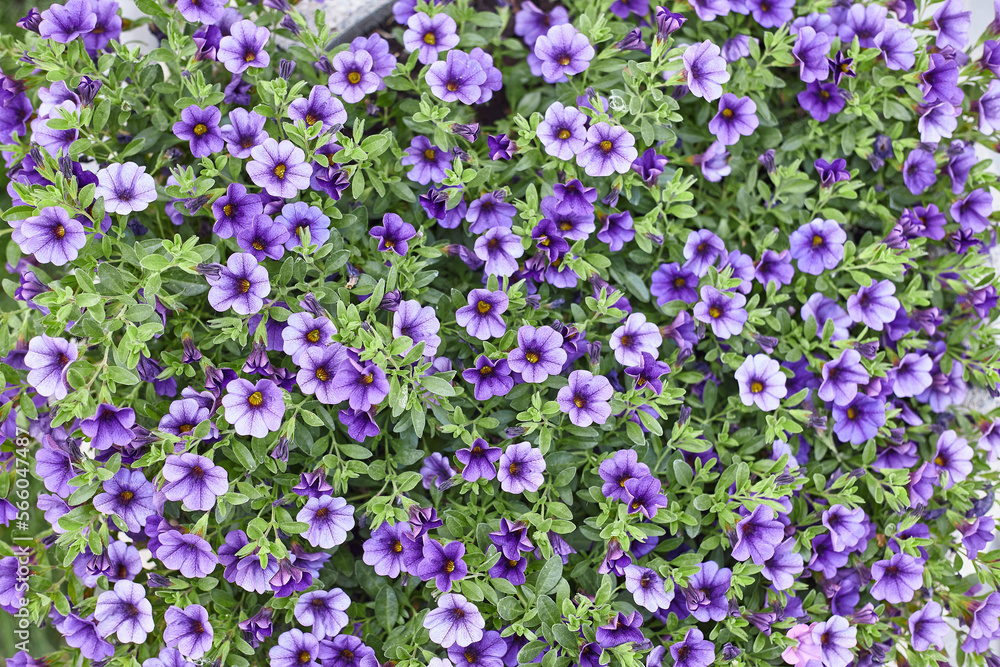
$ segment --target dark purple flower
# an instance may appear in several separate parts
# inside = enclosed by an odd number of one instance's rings
[[[652,520],[656,515],[660,507],[666,507],[668,503],[667,498],[660,492],[662,485],[658,479],[652,476],[639,477],[625,481],[625,496],[624,501],[627,506],[627,514],[641,513],[646,519]]]
[[[510,374],[510,369],[506,360],[502,359],[494,361],[481,354],[476,360],[475,366],[462,372],[462,378],[474,385],[473,393],[477,401],[484,401],[496,396],[505,396],[513,387],[514,381]]]
[[[544,326],[537,328],[525,324],[518,331],[518,346],[509,352],[507,361],[511,370],[521,374],[526,383],[543,383],[550,375],[559,374],[567,358],[567,353],[562,348],[563,336],[550,327]]]
[[[225,144],[219,125],[221,118],[221,113],[217,106],[210,106],[204,109],[196,105],[190,105],[181,112],[181,120],[173,125],[173,133],[177,138],[188,141],[192,155],[197,158],[207,157],[213,153],[221,151]]]
[[[886,408],[885,404],[881,401],[859,393],[848,405],[843,406],[835,404],[832,409],[835,422],[833,429],[839,441],[857,445],[863,444],[877,435],[879,428],[885,424],[886,420],[885,412]]]
[[[254,384],[244,379],[234,379],[226,385],[226,395],[222,397],[221,403],[225,410],[225,420],[231,424],[239,435],[263,438],[270,432],[276,431],[280,428],[285,412],[285,405],[281,391],[271,379],[260,379]]]
[[[351,408],[358,410],[367,411],[375,404],[381,402],[389,393],[389,383],[383,370],[372,363],[368,362],[359,363],[349,358],[343,361],[336,375],[332,389],[331,399],[336,403],[347,400]]]
[[[426,185],[431,182],[440,183],[445,179],[445,170],[450,167],[452,153],[431,144],[427,137],[420,135],[416,135],[411,140],[410,146],[405,151],[407,155],[401,159],[401,164],[405,166],[409,165],[415,167],[407,173],[407,178],[422,185]]]
[[[756,115],[757,107],[753,100],[748,97],[738,98],[732,93],[724,93],[719,100],[719,110],[715,117],[709,122],[708,128],[716,137],[719,142],[725,146],[736,144],[741,136],[751,136],[760,123]]]
[[[251,148],[251,155],[253,160],[247,163],[246,170],[254,184],[262,188],[271,196],[286,199],[296,196],[299,191],[309,187],[312,169],[305,161],[305,152],[286,139],[280,142],[267,137],[261,144]]]
[[[562,81],[568,76],[579,74],[587,69],[595,55],[595,51],[587,37],[578,31],[569,22],[549,27],[545,34],[538,37],[534,45],[533,53],[541,62],[541,72],[547,84]]]
[[[619,611],[606,625],[598,627],[596,633],[596,640],[603,648],[611,648],[628,643],[640,644],[644,638],[641,630],[642,616],[639,612],[633,612],[627,616]]]
[[[722,95],[722,84],[728,82],[730,78],[726,62],[721,56],[721,49],[709,40],[693,44],[687,47],[682,57],[683,63],[683,81],[688,87],[691,93],[708,101],[713,101]]]
[[[491,480],[497,476],[496,464],[503,452],[500,448],[491,446],[481,438],[477,438],[472,445],[465,449],[459,449],[455,455],[457,460],[466,467],[462,470],[462,478],[468,482],[474,482],[480,479]]]
[[[839,89],[835,83],[823,83],[816,81],[807,84],[806,89],[798,93],[797,98],[799,103],[811,116],[816,121],[823,122],[839,112],[847,105]]]
[[[845,232],[835,220],[824,220],[818,218],[800,227],[789,236],[790,251],[792,258],[796,259],[800,271],[812,275],[819,275],[825,270],[836,268],[844,256],[843,245],[847,237]]]
[[[229,112],[230,124],[220,128],[221,135],[226,142],[227,149],[232,156],[241,159],[249,158],[253,149],[269,137],[263,129],[267,118],[255,112],[238,107]],[[235,183],[229,186],[230,191],[233,187],[244,188],[240,185]]]
[[[487,135],[487,144],[491,160],[509,160],[512,156],[515,150],[514,146],[509,139],[506,134],[501,134],[497,135]]]
[[[451,591],[453,582],[461,580],[468,572],[468,567],[462,559],[465,553],[465,546],[460,540],[454,540],[443,546],[438,540],[428,539],[423,546],[423,557],[416,573],[424,582],[434,578],[437,589],[445,593]]]
[[[822,187],[830,187],[838,182],[850,180],[850,173],[846,168],[846,160],[842,158],[836,158],[832,163],[822,159],[817,159],[814,164],[821,181]]]
[[[939,53],[931,53],[930,58],[929,69],[920,75],[920,89],[924,96],[924,103],[930,104],[940,100],[947,102],[955,106],[960,106],[965,95],[957,85],[959,70],[958,65],[954,59],[950,59]]]
[[[40,36],[60,43],[67,44],[90,32],[97,26],[97,16],[90,0],[68,0],[64,5],[54,4],[47,9],[41,12],[41,21],[38,27]]]
[[[480,63],[469,54],[459,50],[448,51],[445,61],[434,62],[429,68],[425,76],[426,82],[435,96],[445,102],[459,101],[468,105],[479,103],[489,76]]]
[[[738,293],[720,293],[716,288],[706,285],[700,291],[701,300],[695,305],[693,313],[694,318],[711,326],[714,334],[719,338],[727,339],[742,332],[744,325],[749,317],[744,307],[747,298]]]
[[[912,600],[916,590],[923,586],[923,577],[924,567],[922,563],[912,556],[900,552],[887,560],[880,560],[873,564],[871,568],[872,577],[874,581],[871,591],[872,597],[878,600],[883,600],[891,604],[898,604]]]
[[[805,83],[825,80],[829,75],[828,55],[831,43],[830,36],[822,32],[817,32],[812,26],[803,26],[798,32],[792,51],[792,55],[799,64],[799,77]],[[835,83],[839,83],[839,78],[835,77]]]
[[[317,85],[311,89],[308,98],[298,98],[290,103],[288,109],[288,117],[293,121],[302,120],[310,127],[321,122],[325,131],[331,131],[337,125],[344,125],[347,121],[348,117],[342,102],[333,96],[327,86]]]
[[[674,662],[675,667],[708,667],[714,663],[716,658],[715,646],[712,642],[705,640],[701,631],[696,628],[689,628],[682,641],[671,645],[669,650]]]
[[[267,28],[256,26],[252,21],[243,19],[231,25],[229,34],[221,39],[217,54],[218,59],[230,73],[241,73],[250,67],[259,68],[266,68],[270,63],[270,58],[266,48],[271,33]]]

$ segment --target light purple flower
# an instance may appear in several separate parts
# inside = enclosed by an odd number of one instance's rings
[[[730,80],[725,59],[721,58],[721,49],[709,40],[687,46],[682,58],[683,62],[684,83],[688,86],[691,93],[708,101],[712,101],[719,98],[722,94],[722,84]]]
[[[577,165],[583,168],[587,175],[595,177],[609,176],[614,173],[625,174],[631,169],[632,162],[639,156],[635,146],[635,138],[624,127],[611,125],[605,122],[592,124],[587,131],[585,147],[576,156]]]
[[[575,370],[569,374],[568,385],[560,389],[557,395],[557,400],[561,411],[569,415],[570,420],[575,426],[586,427],[593,423],[604,424],[611,414],[610,400],[613,395],[614,391],[609,381],[606,377],[583,370]]]

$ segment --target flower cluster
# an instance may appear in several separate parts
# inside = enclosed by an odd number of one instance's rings
[[[348,41],[331,34],[323,11],[307,17],[286,0],[144,0],[142,21],[123,21],[115,0],[68,0],[28,14],[0,43],[0,141],[7,179],[0,340],[4,384],[0,423],[0,606],[22,625],[41,625],[57,652],[19,643],[10,665],[357,667],[569,667],[707,667],[721,661],[737,667],[1000,664],[1000,553],[992,551],[1000,428],[996,232],[991,173],[978,157],[1000,127],[1000,16],[978,40],[962,3],[694,0],[657,6],[641,0],[491,3],[397,0],[385,26]],[[131,48],[129,29],[152,33],[158,49]]]

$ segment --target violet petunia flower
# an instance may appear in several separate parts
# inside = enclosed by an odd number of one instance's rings
[[[885,325],[893,321],[900,306],[899,300],[894,296],[896,288],[894,283],[888,280],[874,281],[871,285],[860,287],[857,293],[849,297],[847,303],[847,311],[854,322],[862,322],[870,328],[876,331],[882,331]]]
[[[90,0],[68,0],[64,5],[54,4],[47,9],[41,12],[38,30],[41,37],[45,39],[50,39],[63,44],[68,44],[91,32],[97,26],[97,16]]]
[[[773,557],[775,550],[784,539],[784,528],[781,522],[776,519],[774,510],[769,506],[760,504],[750,514],[737,522],[735,529],[737,540],[733,545],[732,554],[735,559],[742,561],[751,560],[756,565],[763,565]]]
[[[828,620],[816,623],[811,626],[810,635],[811,643],[820,649],[822,657],[822,664],[827,667],[847,667],[855,659],[852,650],[857,644],[857,628],[851,626],[847,618],[837,615],[832,615]]]
[[[462,595],[448,593],[439,597],[437,608],[432,610],[424,617],[423,627],[427,629],[431,640],[444,648],[460,647],[464,648],[481,640],[484,635],[485,621],[478,609]]]
[[[786,382],[786,376],[781,372],[780,365],[777,361],[764,354],[755,354],[747,357],[735,374],[738,382],[741,402],[746,406],[755,405],[761,410],[766,412],[776,410],[780,404],[780,400],[787,395]]]
[[[857,350],[848,348],[843,350],[837,359],[824,363],[822,370],[822,382],[817,392],[818,397],[824,401],[831,401],[838,405],[847,405],[854,399],[858,392],[858,386],[867,384],[870,379],[869,373],[861,363],[861,355]]]
[[[337,332],[337,328],[327,317],[317,316],[307,312],[292,313],[286,321],[286,325],[281,332],[283,353],[290,355],[294,364],[301,365],[301,361],[307,350],[314,348],[324,348],[332,342],[332,336]]]
[[[804,570],[804,557],[794,551],[795,543],[795,538],[788,538],[776,547],[773,556],[764,563],[761,573],[765,579],[770,580],[776,590],[787,590],[791,588],[798,577]]]
[[[875,46],[881,50],[887,68],[891,70],[906,72],[913,68],[916,62],[915,52],[919,46],[909,28],[895,21],[887,21],[885,28],[874,39]]]
[[[347,594],[340,588],[335,588],[330,591],[320,590],[307,592],[300,596],[294,608],[295,619],[304,626],[309,628],[311,633],[319,639],[323,639],[336,636],[349,624],[349,618],[346,612],[352,602]]]
[[[867,517],[863,509],[859,507],[852,510],[840,504],[835,504],[822,512],[822,524],[829,532],[831,544],[834,550],[841,551],[854,548],[866,536],[868,529],[866,521]]]
[[[625,488],[629,480],[650,477],[650,470],[646,464],[638,462],[638,457],[634,450],[628,449],[618,451],[611,457],[601,462],[598,472],[604,483],[600,489],[605,497],[623,502],[627,502],[628,494]]]
[[[286,199],[295,197],[299,191],[308,188],[312,171],[310,165],[305,162],[305,152],[286,139],[280,142],[268,137],[259,145],[252,148],[250,154],[253,159],[245,165],[247,172],[254,184],[262,188],[271,196]]]
[[[801,226],[789,236],[790,253],[792,258],[796,260],[799,270],[810,275],[820,275],[825,270],[836,268],[844,256],[843,245],[847,238],[846,233],[836,221],[817,218]]]
[[[363,543],[363,562],[372,567],[376,574],[393,578],[397,577],[402,572],[408,571],[403,558],[403,539],[412,536],[410,527],[407,522],[398,522],[394,525],[383,523],[373,531],[370,538]]]
[[[211,285],[208,297],[208,301],[216,311],[223,312],[231,308],[239,315],[251,315],[259,312],[263,306],[263,300],[270,292],[270,283],[267,271],[252,255],[245,253],[235,253],[229,256],[226,266],[220,269],[218,277],[208,279]]]
[[[227,492],[229,487],[227,474],[224,468],[216,465],[208,458],[189,452],[185,452],[179,455],[168,456],[163,466],[162,474],[166,482],[162,490],[165,497],[169,500],[182,502],[184,508],[188,511],[208,511],[214,506],[217,498]]]
[[[223,149],[225,142],[220,130],[221,112],[215,105],[203,108],[193,104],[185,108],[181,113],[181,120],[173,124],[173,132],[176,137],[189,142],[189,146],[192,154],[196,158],[204,158]]]
[[[663,263],[652,275],[651,280],[650,293],[657,298],[657,306],[662,306],[671,301],[682,301],[688,304],[692,304],[698,302],[698,294],[697,290],[699,278],[691,267],[681,267],[677,262],[667,264]]]
[[[840,441],[856,445],[863,444],[877,435],[880,428],[886,421],[886,405],[881,401],[862,394],[858,394],[848,405],[842,406],[834,404],[832,409],[834,418],[834,433]]]
[[[321,209],[315,206],[311,206],[304,202],[299,201],[284,205],[275,220],[276,225],[283,226],[288,233],[288,238],[285,243],[285,248],[291,250],[304,246],[306,229],[309,233],[309,245],[324,245],[330,238],[330,218],[323,213]]]
[[[276,644],[268,650],[269,667],[319,667],[319,654],[320,648],[319,639],[310,633],[304,633],[298,629],[290,629],[279,636]]]
[[[445,13],[440,13],[430,16],[424,12],[416,12],[406,22],[407,28],[403,36],[403,46],[409,52],[418,51],[418,61],[424,65],[428,65],[437,61],[440,54],[457,46],[460,40],[455,20]]]
[[[726,618],[729,610],[729,604],[727,596],[732,580],[732,571],[727,568],[721,568],[713,561],[706,561],[700,564],[700,571],[688,579],[688,588],[684,591],[687,609],[695,619],[702,622],[713,621],[720,621]]]
[[[829,83],[814,81],[807,84],[805,90],[798,93],[797,100],[800,106],[808,112],[813,119],[819,122],[824,122],[844,109],[846,102],[840,90],[835,83]]]
[[[104,197],[106,213],[126,214],[145,210],[157,197],[153,177],[145,172],[145,167],[132,162],[114,163],[97,172],[98,183],[94,196]]]
[[[683,268],[690,269],[699,279],[708,273],[709,267],[714,265],[726,256],[726,249],[723,240],[709,230],[701,229],[688,233],[683,250],[683,254],[686,260]]]
[[[78,351],[75,345],[65,339],[42,334],[32,338],[28,344],[28,350],[24,357],[24,363],[29,370],[27,378],[28,383],[40,396],[60,400],[67,395],[69,388],[67,381],[68,365],[78,358]]]
[[[424,356],[432,356],[436,355],[442,339],[437,335],[441,327],[441,322],[437,319],[435,309],[430,306],[422,306],[417,300],[403,300],[399,302],[392,321],[392,333],[394,338],[405,336],[411,339],[414,345],[424,342]],[[410,350],[412,346],[403,352],[403,355]]]
[[[504,396],[513,388],[514,382],[507,360],[503,359],[494,361],[483,355],[478,355],[474,366],[463,371],[462,378],[474,385],[473,394],[477,401],[485,401],[496,396]]]
[[[525,325],[519,328],[517,338],[519,345],[508,353],[507,361],[511,370],[521,374],[524,381],[530,383],[542,383],[550,376],[560,373],[567,358],[567,353],[562,347],[564,337],[549,326],[536,327]]]
[[[438,61],[431,64],[424,78],[434,95],[445,102],[459,101],[467,105],[478,104],[488,80],[488,74],[479,62],[469,54],[459,50],[450,50],[444,61]]]
[[[255,385],[246,379],[236,378],[226,385],[226,394],[220,402],[225,409],[225,420],[234,427],[237,434],[259,438],[265,437],[267,433],[276,431],[280,428],[285,412],[285,405],[281,390],[272,380],[266,378],[258,380]]]
[[[759,125],[759,121],[756,114],[757,108],[755,102],[749,97],[737,98],[733,93],[724,93],[719,100],[719,111],[709,122],[708,128],[716,137],[719,143],[727,146],[736,144],[741,136],[751,136]]]
[[[490,275],[505,277],[513,275],[518,269],[517,259],[524,255],[524,249],[520,238],[504,227],[495,227],[488,230],[475,241],[474,247],[475,255],[485,262],[484,272]]]
[[[154,488],[141,471],[122,468],[111,478],[103,482],[103,492],[94,497],[93,506],[104,514],[118,516],[132,532],[136,532],[145,526],[147,518],[157,512],[154,503]]]
[[[543,148],[548,155],[566,161],[573,160],[584,148],[587,144],[586,115],[573,106],[565,106],[560,102],[556,101],[551,104],[545,112],[544,119],[538,124],[536,135],[542,143]]]
[[[182,609],[172,605],[164,612],[165,627],[163,639],[167,647],[177,649],[180,654],[192,660],[198,660],[211,648],[214,636],[213,628],[209,620],[208,612],[202,605],[192,604]]]
[[[270,57],[266,48],[271,33],[267,28],[256,26],[252,20],[241,20],[230,26],[229,34],[221,39],[217,53],[217,58],[229,72],[236,74],[244,72],[247,68],[266,68],[270,63]]]
[[[369,232],[370,236],[379,240],[378,247],[379,252],[392,252],[401,257],[406,255],[408,248],[408,241],[416,236],[416,231],[410,223],[404,222],[400,216],[394,213],[384,213],[382,225],[373,226]]]
[[[422,185],[426,185],[432,182],[439,183],[445,179],[445,170],[450,167],[452,155],[451,149],[446,151],[431,144],[428,138],[422,135],[417,135],[412,138],[409,147],[405,149],[406,156],[401,159],[402,166],[414,166],[407,174],[407,178]]]
[[[642,514],[646,519],[651,520],[655,517],[660,507],[666,507],[668,503],[666,496],[660,493],[662,486],[660,480],[652,476],[646,476],[627,480],[624,485],[625,493],[624,501],[627,506],[627,514]]]
[[[964,481],[973,471],[972,460],[974,456],[974,451],[965,438],[959,437],[954,430],[949,429],[941,433],[938,437],[935,455],[932,461],[934,474],[939,475],[943,473],[947,473],[947,480],[943,485],[943,489],[950,489],[957,483]]]
[[[249,158],[253,149],[269,138],[264,128],[267,118],[255,112],[238,107],[231,110],[228,116],[231,123],[220,128],[220,133],[226,144],[226,148],[232,156],[241,159]],[[244,187],[235,183],[229,186],[230,190],[235,187]]]
[[[481,438],[477,438],[468,448],[460,449],[455,453],[456,459],[465,466],[461,473],[464,480],[468,482],[475,482],[481,479],[490,480],[494,479],[497,475],[496,465],[502,454],[502,450],[498,447],[493,447]]]
[[[595,51],[587,38],[568,22],[550,27],[545,34],[538,37],[534,45],[533,54],[540,60],[542,75],[547,83],[562,81],[567,77],[586,71],[595,55]]]
[[[491,338],[500,338],[506,331],[506,325],[501,315],[508,309],[509,299],[503,291],[491,291],[483,289],[473,289],[467,296],[467,305],[458,309],[455,314],[456,322],[459,326],[464,327],[469,335],[480,340],[487,340]]]
[[[316,85],[311,90],[307,98],[298,98],[290,103],[288,109],[288,117],[294,121],[302,120],[309,128],[318,123],[322,123],[324,132],[332,131],[336,125],[343,125],[348,121],[348,116],[342,102],[333,96],[327,86]]]
[[[120,448],[129,445],[136,436],[131,430],[135,423],[135,411],[131,408],[118,408],[108,403],[101,403],[93,416],[81,421],[79,426],[83,432],[91,441],[91,446],[102,451],[116,446]]]
[[[923,578],[924,566],[917,558],[904,553],[897,553],[887,560],[880,560],[871,565],[871,572],[874,582],[871,589],[871,596],[877,600],[883,600],[891,604],[898,604],[911,601],[915,592],[923,586]]]
[[[652,612],[669,608],[674,598],[674,586],[671,580],[666,581],[654,570],[633,565],[625,567],[625,587],[631,593],[636,604],[643,607]]]
[[[952,47],[957,50],[962,50],[968,45],[971,26],[971,11],[964,11],[964,3],[960,0],[945,0],[937,9],[933,15],[932,29],[936,27],[937,31],[935,46],[941,49]]]
[[[700,97],[708,101],[713,101],[722,96],[722,85],[730,80],[726,62],[721,56],[721,49],[709,40],[687,46],[682,58],[683,64],[683,81],[693,95]]]
[[[655,356],[663,340],[658,328],[653,322],[647,322],[645,315],[638,313],[631,313],[622,325],[612,333],[609,345],[614,352],[615,360],[624,365],[634,365],[641,362],[643,353],[649,353]]]
[[[332,390],[331,399],[338,403],[346,400],[352,409],[366,411],[383,400],[388,396],[390,387],[384,371],[371,362],[364,362],[360,363],[349,358],[343,361],[336,374]]]
[[[20,236],[17,240],[21,251],[29,255],[33,255],[38,262],[52,264],[56,266],[63,266],[77,258],[87,242],[84,227],[78,220],[70,217],[66,210],[58,206],[42,208],[39,215],[24,219],[20,224]]]
[[[710,325],[714,334],[720,339],[727,339],[742,332],[744,325],[748,319],[748,313],[743,307],[746,303],[746,297],[738,293],[723,293],[711,286],[706,285],[700,289],[701,300],[695,305],[693,313],[695,319]]]
[[[937,165],[933,153],[918,147],[910,151],[905,160],[902,169],[904,183],[909,191],[916,197],[937,183]]]
[[[119,642],[141,644],[145,642],[148,634],[154,631],[154,622],[151,603],[145,596],[145,589],[140,585],[130,581],[123,580],[115,583],[113,589],[103,592],[98,596],[94,614],[98,635],[104,637],[115,634]]]
[[[212,205],[212,210],[216,220],[213,230],[220,238],[226,239],[235,237],[239,232],[249,227],[256,217],[263,214],[263,203],[257,194],[248,194],[245,186],[237,183],[233,183],[228,186],[226,193],[218,198]]]
[[[284,255],[285,245],[289,238],[288,230],[276,224],[268,215],[259,215],[254,217],[248,226],[236,234],[237,245],[260,262],[268,258],[278,260]]]
[[[429,539],[424,543],[422,552],[423,556],[415,574],[422,580],[427,581],[434,579],[436,587],[442,592],[447,593],[452,590],[453,582],[463,579],[468,572],[468,567],[462,558],[465,553],[465,546],[460,540],[454,540],[443,546],[438,540]]]
[[[893,394],[900,398],[908,398],[917,396],[929,389],[933,381],[931,373],[933,366],[933,360],[929,355],[911,352],[902,356],[895,364],[890,374],[893,380],[892,387]]]
[[[522,442],[509,445],[504,451],[499,460],[499,470],[497,478],[503,491],[516,494],[537,491],[545,479],[542,474],[546,468],[546,464],[540,450],[534,448],[527,442]]]
[[[937,601],[929,600],[919,610],[910,614],[907,621],[911,636],[911,645],[915,651],[921,652],[926,651],[932,646],[941,651],[945,649],[945,640],[952,631],[942,617],[942,607]]]
[[[831,44],[830,36],[823,32],[818,32],[811,26],[803,26],[799,30],[791,53],[799,65],[799,77],[805,83],[824,80],[830,75],[830,70],[827,57],[829,53]]]
[[[610,400],[614,391],[608,379],[600,375],[595,376],[591,372],[583,370],[575,370],[569,374],[568,385],[560,389],[557,396],[557,400],[561,411],[569,415],[571,423],[579,427],[587,427],[594,423],[605,424],[611,413]]]
[[[614,173],[625,174],[630,170],[633,162],[638,156],[634,136],[621,126],[613,126],[605,122],[600,122],[591,125],[587,131],[585,147],[576,155],[577,165],[583,168],[587,175],[595,177],[609,176]]]
[[[642,352],[640,361],[625,370],[626,374],[635,379],[635,390],[640,391],[648,386],[658,397],[662,392],[663,384],[660,378],[672,370],[667,363],[658,361],[655,356],[647,352]]]
[[[328,496],[310,498],[296,515],[296,521],[309,524],[309,528],[301,536],[311,545],[323,549],[329,549],[346,542],[348,531],[355,527],[354,509],[344,498]]]
[[[669,649],[671,656],[674,660],[675,667],[708,667],[714,663],[716,659],[715,645],[711,641],[705,640],[704,636],[698,628],[689,628],[686,632],[682,641],[671,645]]]

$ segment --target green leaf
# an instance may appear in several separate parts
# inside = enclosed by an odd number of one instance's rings
[[[390,586],[383,586],[376,595],[375,604],[375,617],[386,630],[390,630],[394,625],[399,613],[399,607],[397,597],[395,592]]]
[[[562,577],[563,567],[562,557],[557,555],[546,561],[539,572],[536,582],[535,593],[539,595],[543,595],[550,592],[555,589]]]
[[[437,376],[425,376],[420,378],[420,385],[437,396],[448,397],[454,396],[457,393],[451,383],[444,379]]]

